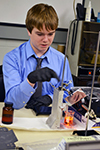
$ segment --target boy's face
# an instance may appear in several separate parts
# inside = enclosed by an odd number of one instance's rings
[[[43,29],[41,31],[34,27],[31,33],[28,31],[28,35],[30,36],[30,43],[32,47],[35,52],[39,57],[43,55],[48,49],[48,47],[52,44],[55,34],[55,30],[51,30],[47,31],[45,28],[45,26],[43,26]]]

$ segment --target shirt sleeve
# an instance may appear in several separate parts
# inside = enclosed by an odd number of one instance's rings
[[[13,53],[12,56],[8,54],[7,53],[4,57],[3,64],[3,74],[5,89],[6,95],[5,102],[8,101],[13,103],[13,107],[16,109],[20,109],[20,108],[24,107],[24,106],[29,100],[31,96],[35,91],[35,89],[31,87],[27,81],[27,77],[25,80],[23,80],[20,69],[17,62],[16,57],[15,59]]]

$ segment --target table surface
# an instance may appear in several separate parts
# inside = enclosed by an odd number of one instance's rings
[[[58,139],[62,138],[64,136],[70,136],[72,133],[72,131],[35,131],[25,130],[17,129],[13,129],[13,130],[15,134],[18,139],[18,142],[16,142],[16,146],[20,146],[22,144],[27,143],[31,144],[31,143],[40,141],[44,140],[45,142],[45,140]],[[40,117],[38,118],[43,117],[47,117],[49,117],[45,115],[45,116],[44,115],[36,116],[34,112],[35,111],[30,110],[32,109],[21,108],[23,109],[15,110],[14,111],[14,117],[22,117],[31,118]],[[2,117],[2,109],[4,105],[4,103],[2,102],[0,102],[0,117]],[[8,124],[8,128],[9,130],[9,126]]]

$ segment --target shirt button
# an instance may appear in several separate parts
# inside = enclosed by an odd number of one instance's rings
[[[33,92],[30,93],[33,94]]]
[[[25,101],[22,102],[25,103]]]

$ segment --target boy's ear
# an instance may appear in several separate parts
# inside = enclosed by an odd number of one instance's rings
[[[29,30],[27,29],[28,34],[30,37],[31,34]]]

